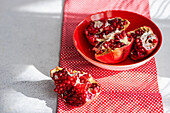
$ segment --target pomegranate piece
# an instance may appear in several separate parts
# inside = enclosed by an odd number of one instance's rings
[[[136,60],[140,60],[148,56],[156,47],[158,43],[158,38],[153,32],[151,28],[146,26],[142,26],[144,27],[141,27],[137,29],[135,29],[135,30],[128,33],[132,37],[134,38],[134,41],[130,55],[131,59]]]
[[[106,40],[97,47],[97,48],[95,47],[92,49],[96,51],[95,56],[96,59],[101,62],[106,63],[118,63],[124,60],[129,56],[133,41],[133,38],[131,36],[127,36],[127,34],[123,31],[116,30],[116,31],[111,33],[105,36],[109,38]]]
[[[93,78],[90,74],[83,72],[73,70],[65,68],[56,67],[56,68],[51,70],[51,77],[54,81],[56,88],[53,90],[58,93],[66,104],[72,107],[79,107],[85,104],[90,102],[94,99],[100,94],[101,90],[100,86],[99,85]]]
[[[96,46],[101,42],[105,41],[108,38],[103,36],[106,35],[107,35],[117,30],[121,31],[127,28],[129,24],[129,21],[128,20],[117,17],[116,18],[106,19],[99,20],[93,21],[90,22],[89,26],[87,26],[87,28],[85,30],[85,34],[90,44],[93,44],[91,45]]]

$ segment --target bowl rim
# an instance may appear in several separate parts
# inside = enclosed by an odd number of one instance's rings
[[[140,63],[144,63],[148,61],[156,55],[162,46],[163,40],[163,39],[161,31],[157,25],[149,18],[135,12],[123,10],[107,10],[105,11],[97,12],[93,14],[91,14],[86,17],[82,20],[79,23],[76,27],[74,31],[73,37],[73,41],[74,45],[79,53],[87,60],[89,60],[91,63],[91,61],[100,65],[110,66],[114,67],[118,67],[119,65],[120,69],[122,67],[127,67],[131,66],[133,67],[139,64]],[[131,64],[120,64],[122,65],[116,64],[110,64],[104,63],[97,61],[94,60],[88,57],[81,52],[77,46],[77,43],[75,39],[75,33],[80,25],[86,20],[87,20],[87,18],[91,17],[91,16],[103,13],[110,12],[116,12],[114,11],[119,12],[125,12],[132,13],[136,15],[142,16],[144,18],[148,20],[158,29],[160,33],[160,38],[159,36],[160,42],[159,42],[160,44],[159,45],[161,46],[157,47],[157,49],[151,56],[144,59],[138,62],[135,62]]]

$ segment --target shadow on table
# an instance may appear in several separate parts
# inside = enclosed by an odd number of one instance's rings
[[[61,30],[62,16],[59,8],[61,1],[63,6],[64,1],[60,0],[14,0],[11,4],[10,0],[2,1],[2,7],[0,7],[1,11],[2,18],[0,18],[0,27],[3,28],[0,32],[0,37],[2,40],[0,43],[1,47],[0,52],[1,50],[1,61],[0,59],[1,64],[4,74],[8,76],[8,78],[1,78],[9,82],[5,84],[9,87],[11,87],[29,97],[37,98],[46,101],[48,107],[52,108],[54,113],[56,110],[56,105],[52,105],[51,100],[56,100],[56,94],[53,90],[53,85],[52,80],[30,81],[21,81],[15,82],[15,78],[24,72],[29,65],[33,65],[42,73],[46,76],[50,77],[50,69],[51,69],[58,65],[59,59],[60,42],[61,36]],[[50,6],[54,6],[56,3],[55,12],[52,7],[50,10]],[[5,88],[7,86],[0,86]],[[33,11],[35,8],[35,12]],[[31,74],[31,72],[28,73]]]

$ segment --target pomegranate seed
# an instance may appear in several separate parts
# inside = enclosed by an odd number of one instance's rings
[[[106,42],[102,45],[106,48],[108,48],[108,43]]]
[[[58,88],[55,88],[54,91],[57,92],[58,92]]]
[[[142,44],[139,42],[137,42],[136,45],[139,46]]]
[[[140,42],[140,39],[138,37],[135,41],[136,43]]]
[[[122,34],[119,34],[120,39],[123,39],[124,38]]]
[[[97,53],[100,54],[101,54],[105,51],[103,50],[101,50]]]
[[[76,85],[75,84],[75,82],[73,81],[71,81],[72,86]]]
[[[64,99],[68,98],[66,97],[68,96],[63,96]]]
[[[104,28],[104,30],[108,31],[110,29],[108,25],[107,27]]]
[[[115,29],[112,25],[110,28],[110,31],[114,31]]]
[[[157,43],[157,40],[155,39],[153,39],[153,43]]]
[[[114,43],[114,40],[112,39],[111,38],[110,43]]]
[[[63,74],[60,72],[58,73],[58,77],[62,77]]]
[[[109,31],[105,31],[105,34],[108,35],[109,33]]]
[[[138,50],[141,52],[145,52],[145,49],[142,48]]]
[[[116,28],[119,29],[120,27],[120,25],[117,25]]]
[[[130,37],[127,38],[129,42],[133,39]]]
[[[118,34],[117,34],[114,36],[116,37],[114,38],[119,40],[120,38]]]
[[[140,32],[139,31],[135,31],[136,35],[139,36],[140,34]]]
[[[59,80],[58,79],[58,83],[61,83],[63,81]]]
[[[124,19],[123,25],[126,25],[127,23],[126,19],[125,21]]]
[[[114,22],[113,25],[113,27],[116,27],[116,22]]]
[[[136,34],[132,33],[131,32],[132,37],[136,38]]]
[[[99,38],[103,39],[104,38],[102,34],[99,34]]]
[[[89,36],[89,41],[93,43],[96,41],[96,38],[92,36]]]
[[[85,33],[88,37],[89,33],[88,30],[85,30]]]
[[[123,38],[124,37],[126,36],[126,32],[123,30],[121,34],[122,34]]]
[[[120,25],[120,29],[124,29],[124,26],[122,25]]]

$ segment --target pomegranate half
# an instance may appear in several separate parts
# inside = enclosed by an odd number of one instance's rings
[[[69,69],[65,68],[55,67],[57,68],[52,69],[51,72],[51,77],[54,81],[56,88],[53,90],[58,93],[66,104],[72,107],[79,107],[90,102],[94,99],[99,95],[101,91],[101,87],[99,85],[93,78],[89,73],[82,72]]]

